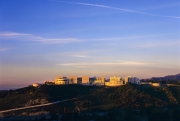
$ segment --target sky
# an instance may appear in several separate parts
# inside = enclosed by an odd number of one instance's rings
[[[180,4],[179,0],[63,0],[65,1],[57,0],[0,0],[0,89],[11,89],[26,86],[35,83],[42,83],[45,81],[51,81],[57,76],[68,76],[72,75],[79,76],[103,76],[107,78],[111,76],[119,76],[123,78],[126,76],[135,76],[141,79],[146,78],[157,77],[176,74],[180,73]]]

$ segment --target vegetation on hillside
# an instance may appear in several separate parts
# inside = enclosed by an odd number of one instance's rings
[[[77,120],[82,121],[86,120],[88,121],[92,119],[97,120],[110,120],[119,121],[117,120],[129,121],[127,120],[134,121],[141,120],[142,118],[150,120],[161,120],[165,121],[171,118],[178,121],[180,117],[178,114],[180,113],[179,109],[180,99],[180,86],[172,87],[155,87],[144,85],[137,85],[127,84],[122,86],[116,87],[98,87],[94,86],[72,85],[43,85],[37,88],[31,86],[15,90],[4,91],[0,92],[0,110],[4,110],[19,107],[27,106],[27,104],[31,105],[35,105],[35,103],[29,103],[37,100],[41,101],[45,99],[49,102],[60,100],[75,98],[79,98],[76,100],[70,101],[53,105],[23,110],[16,111],[8,113],[4,113],[4,116],[20,115],[24,114],[28,116],[33,112],[40,112],[47,111],[54,120],[58,119],[58,115],[62,115],[61,120]]]
[[[93,90],[97,88],[97,87],[88,86],[78,85],[43,85],[39,87],[35,87],[31,86],[15,90],[4,91],[0,92],[0,110],[4,110],[14,108],[27,106],[27,102],[29,104],[29,101],[34,102],[29,105],[33,105],[44,103],[42,102],[49,102],[73,98],[78,97],[92,91]],[[42,99],[48,100],[46,101],[41,102]],[[39,102],[36,101],[39,100]],[[33,103],[36,102],[38,103]]]
[[[137,109],[153,107],[161,107],[166,106],[170,103],[167,102],[167,100],[162,100],[167,98],[165,97],[159,98],[156,96],[144,92],[144,90],[137,88],[141,88],[130,84],[128,84],[123,86],[118,87],[100,88],[100,89],[93,92],[79,99],[76,103],[76,108],[83,111],[88,110],[88,111],[91,110],[104,110],[123,109]],[[162,92],[161,92],[162,94],[164,93]],[[165,96],[167,95],[162,95]]]

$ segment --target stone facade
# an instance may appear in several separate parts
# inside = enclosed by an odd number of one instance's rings
[[[77,76],[69,76],[68,79],[69,84],[77,84],[78,83],[78,79]]]
[[[61,85],[62,84],[68,84],[68,79],[67,78],[62,76],[59,76],[55,78],[55,84]]]
[[[89,79],[91,79],[87,76],[82,76],[82,84],[89,84]]]
[[[109,82],[105,82],[105,86],[119,86],[123,85],[123,81],[121,77],[117,76],[112,76],[114,77],[110,77],[110,81]]]
[[[140,86],[141,83],[139,79],[139,78],[131,76],[128,76],[124,78],[124,84],[127,84],[128,82],[134,84],[139,84]]]
[[[103,77],[98,77],[94,80],[93,85],[101,86],[104,86],[105,84],[105,78]]]

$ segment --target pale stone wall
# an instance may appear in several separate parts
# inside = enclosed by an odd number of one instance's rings
[[[55,84],[60,84],[58,85],[64,84],[68,84],[68,79],[67,78],[62,76],[59,76],[55,78]]]
[[[139,78],[135,77],[134,78],[134,83],[137,84],[141,85],[141,82]]]
[[[126,84],[129,82],[133,84],[141,84],[140,80],[136,77],[130,76],[128,76],[124,78],[125,85]]]
[[[87,76],[82,76],[82,84],[89,84],[89,77]]]
[[[68,78],[69,84],[77,84],[78,78],[77,80],[77,76],[69,76]]]
[[[120,86],[124,84],[121,82],[105,82],[105,86]]]
[[[122,80],[121,77],[117,76],[112,76],[114,77],[110,77],[110,81],[113,82],[121,81]]]
[[[126,77],[128,78],[128,82],[132,83],[133,85],[134,83],[134,77],[130,76]]]
[[[55,81],[56,84],[57,79],[62,78],[64,77],[62,76],[57,76],[54,81]]]
[[[95,81],[94,80],[93,85],[99,85],[100,86],[105,84],[105,78],[103,77],[97,77]]]
[[[110,77],[110,81],[109,82],[105,82],[105,86],[119,86],[123,85],[123,81],[121,77],[117,76],[112,76],[114,77]]]
[[[128,77],[125,77],[124,79],[124,83],[127,84],[129,82]]]

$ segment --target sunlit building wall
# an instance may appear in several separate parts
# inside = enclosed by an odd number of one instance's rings
[[[52,81],[44,81],[44,84],[48,85],[52,85],[56,83],[55,82],[54,80]]]
[[[82,76],[82,84],[89,84],[89,79],[91,79],[87,76]]]
[[[122,78],[118,76],[116,76],[110,77],[109,81],[105,82],[105,78],[103,77],[91,77],[91,78],[87,76],[78,77],[76,76],[70,76],[67,78],[68,77],[59,76],[57,78],[56,76],[54,83],[57,84],[76,84],[91,85],[98,85],[113,86],[118,86],[123,85],[129,83],[127,82],[134,84],[139,84],[140,86],[141,82],[137,77],[129,76],[125,77],[123,81]]]
[[[119,86],[123,85],[123,81],[121,77],[117,76],[113,76],[112,78],[111,76],[109,82],[105,82],[105,86]]]
[[[139,78],[131,76],[128,76],[124,78],[124,84],[127,84],[128,82],[134,84],[141,84],[140,80],[139,79]]]
[[[124,84],[127,84],[129,81],[129,77],[130,76],[124,78]]]
[[[105,84],[105,78],[103,77],[98,77],[94,80],[93,85],[101,86],[104,86]]]
[[[59,76],[55,78],[55,84],[59,85],[68,84],[68,80],[67,77]]]
[[[77,84],[78,80],[77,76],[69,76],[68,79],[69,84]]]

